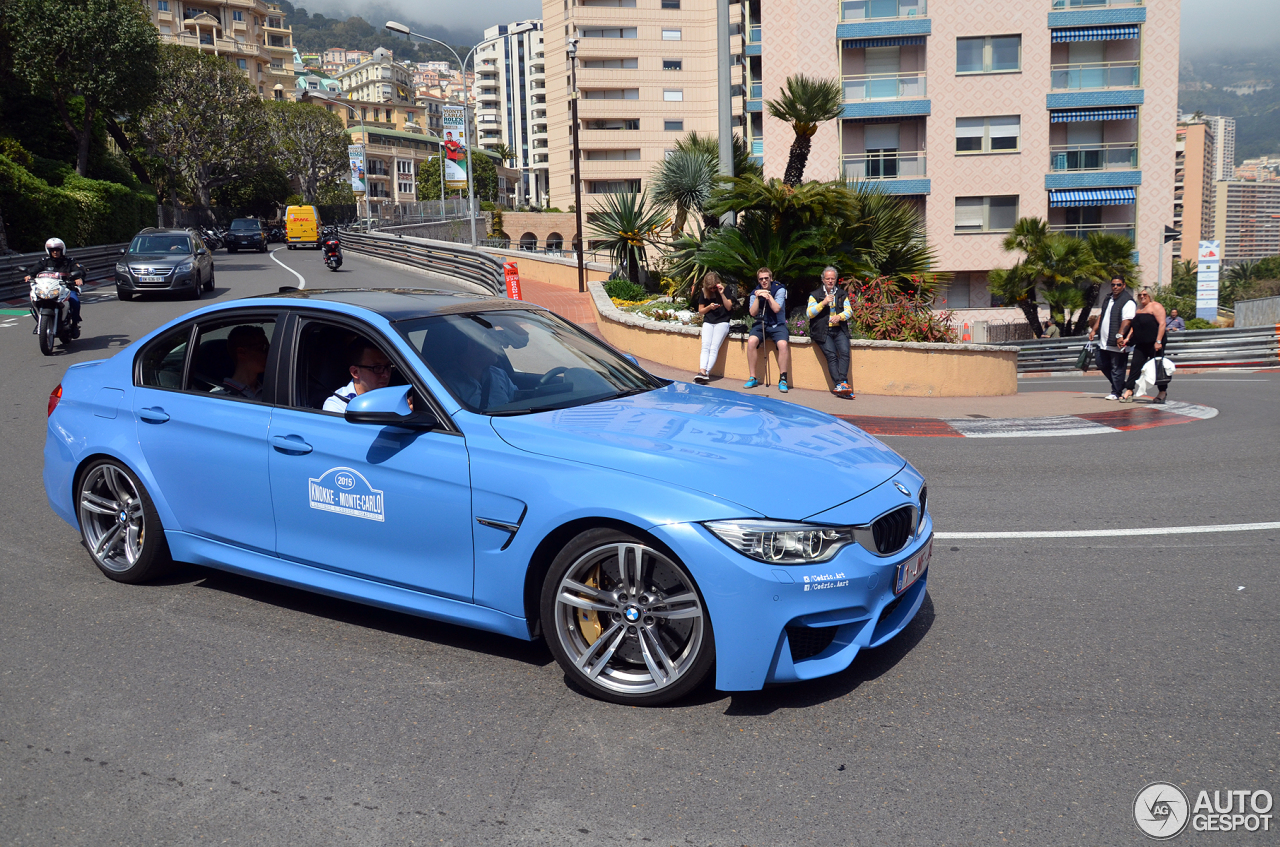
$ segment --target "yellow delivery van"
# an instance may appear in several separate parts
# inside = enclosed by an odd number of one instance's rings
[[[293,250],[297,245],[304,244],[320,247],[322,226],[316,206],[304,205],[300,206],[288,206],[286,212],[286,235],[285,239],[288,249]]]

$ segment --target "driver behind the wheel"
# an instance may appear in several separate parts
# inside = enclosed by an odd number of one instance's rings
[[[451,381],[451,387],[460,401],[469,408],[480,411],[510,403],[515,397],[517,389],[507,372],[499,366],[500,354],[487,344],[464,334]]]

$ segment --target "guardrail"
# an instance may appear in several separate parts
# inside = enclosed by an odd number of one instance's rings
[[[399,262],[480,286],[497,296],[506,296],[503,262],[499,258],[473,250],[467,246],[406,236],[392,236],[376,233],[343,232],[340,237],[343,247],[347,250]]]
[[[1180,331],[1166,335],[1167,347],[1165,351],[1178,367],[1260,367],[1273,366],[1280,362],[1280,325],[1273,326]],[[1040,340],[1014,342],[1019,348],[1017,367],[1019,373],[1038,372],[1066,372],[1075,370],[1079,354],[1086,341],[1085,337],[1072,337],[1066,339],[1046,341]]]
[[[120,251],[128,247],[128,242],[118,244],[68,249],[68,256],[85,267],[87,280],[97,280],[106,277],[113,277],[115,265],[120,257]],[[42,259],[47,254],[39,253],[14,254],[0,257],[0,299],[9,299],[28,295],[28,286],[23,282],[24,274],[16,269],[21,266],[30,266]]]

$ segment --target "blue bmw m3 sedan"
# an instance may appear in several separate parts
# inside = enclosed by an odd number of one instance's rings
[[[847,668],[862,648],[883,645],[912,621],[926,592],[932,535],[924,478],[895,452],[845,421],[792,404],[657,378],[617,351],[545,309],[515,301],[438,290],[287,291],[211,306],[167,324],[104,360],[73,365],[50,397],[44,479],[51,508],[79,531],[94,563],[111,579],[135,583],[156,577],[175,561],[212,567],[411,614],[546,643],[575,687],[606,700],[639,706],[670,702],[710,679],[721,690],[736,691],[833,674]]]

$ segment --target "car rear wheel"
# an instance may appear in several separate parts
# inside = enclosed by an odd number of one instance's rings
[[[682,565],[651,545],[620,531],[600,529],[582,533],[565,547],[555,559],[544,582],[541,600],[541,618],[548,646],[572,682],[596,696],[619,704],[652,706],[669,702],[688,694],[705,679],[712,666],[715,652],[711,623],[694,580]]]
[[[119,582],[136,583],[159,576],[171,565],[169,551],[156,510],[144,487],[134,474],[114,459],[101,459],[89,466],[81,476],[76,495],[77,511],[83,542],[97,566],[108,577]]]

